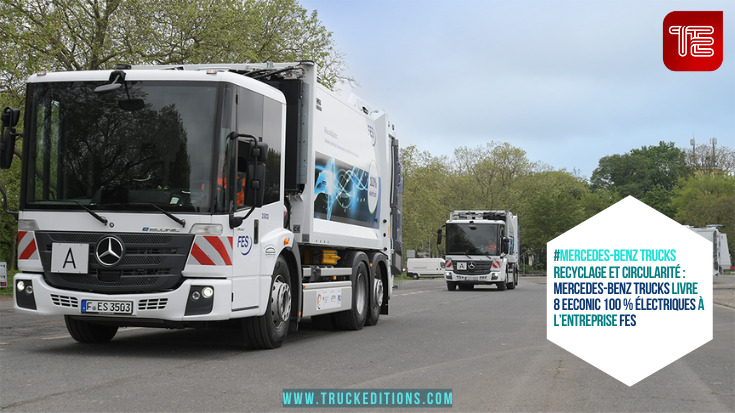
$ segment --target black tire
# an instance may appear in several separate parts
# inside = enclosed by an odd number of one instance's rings
[[[417,274],[413,274],[412,277],[415,280],[417,280],[421,277]]]
[[[506,282],[500,282],[496,284],[499,291],[505,291],[507,289],[507,285]]]
[[[511,274],[512,274],[513,280],[512,282],[507,284],[507,289],[512,290],[513,290],[516,288],[518,281],[517,271],[516,273],[515,269]]]
[[[365,324],[372,327],[378,323],[384,298],[384,289],[385,287],[383,282],[382,271],[378,269],[373,282],[373,287],[370,296],[371,296],[370,301],[369,312]]]
[[[457,282],[451,281],[447,281],[447,287],[448,291],[455,291],[457,287]]]
[[[360,261],[355,269],[354,277],[355,281],[352,294],[352,304],[351,309],[343,312],[335,313],[334,318],[335,324],[339,329],[346,330],[361,330],[364,326],[367,318],[368,308],[368,275],[367,268],[364,262]]]
[[[72,338],[78,342],[83,343],[92,343],[97,344],[102,343],[106,343],[112,340],[118,330],[118,326],[100,324],[74,318],[67,315],[64,318],[67,329]]]
[[[280,256],[277,260],[271,282],[271,292],[267,309],[263,316],[247,318],[242,321],[243,332],[245,336],[246,346],[257,349],[271,349],[281,347],[287,336],[289,330],[292,307],[292,301],[290,271],[284,257]]]

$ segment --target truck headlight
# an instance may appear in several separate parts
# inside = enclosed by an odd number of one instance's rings
[[[208,299],[212,297],[214,293],[214,291],[212,287],[211,287],[208,286],[203,288],[201,293],[203,298]]]
[[[199,223],[193,225],[189,233],[195,235],[208,235],[217,236],[222,235],[223,227],[221,224],[203,224]]]
[[[36,310],[37,308],[35,301],[34,290],[32,282],[33,281],[25,279],[27,280],[16,280],[15,285],[17,290],[15,294],[16,303],[18,307],[27,309]]]
[[[213,287],[209,286],[191,286],[189,297],[185,310],[185,316],[209,314],[213,310],[214,301],[213,297],[214,293]]]

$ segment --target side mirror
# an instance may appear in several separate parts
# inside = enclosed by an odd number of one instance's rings
[[[17,134],[14,128],[18,123],[20,116],[20,110],[8,107],[6,107],[1,115],[2,125],[2,133],[0,136],[0,169],[7,169],[11,167],[15,146],[15,138],[20,134]]]
[[[441,228],[437,230],[437,245],[440,245],[442,240],[442,230]]]
[[[501,253],[504,254],[508,254],[509,252],[510,243],[510,239],[504,236],[501,242]]]
[[[264,200],[265,188],[266,168],[264,163],[259,162],[255,163],[249,163],[248,166],[247,181],[245,193],[245,204],[254,207],[262,207]]]
[[[268,149],[267,143],[261,142],[254,142],[249,145],[249,152],[246,156],[246,159],[251,162],[265,163],[267,159]]]
[[[262,207],[264,200],[266,177],[266,167],[265,163],[267,159],[268,147],[266,143],[254,141],[240,141],[238,151],[238,171],[242,172],[246,172],[246,180],[244,199],[245,204],[254,207]]]

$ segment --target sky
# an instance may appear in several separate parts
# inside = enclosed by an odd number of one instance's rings
[[[735,150],[735,1],[603,1],[377,0],[300,0],[302,6],[310,12],[315,10],[347,63],[346,74],[357,79],[358,87],[342,86],[342,94],[351,91],[375,107],[384,110],[396,127],[402,148],[412,145],[435,156],[452,156],[456,147],[476,148],[492,141],[506,142],[527,152],[527,159],[589,178],[603,156],[628,153],[631,149],[658,145],[660,141],[673,142],[678,148],[689,149],[692,137],[698,146],[716,138],[718,144]],[[718,70],[706,72],[673,72],[663,62],[663,20],[671,11],[723,11],[723,62]]]

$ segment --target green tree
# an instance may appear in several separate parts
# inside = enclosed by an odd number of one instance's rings
[[[0,90],[7,90],[22,97],[22,83],[28,75],[39,70],[91,70],[112,68],[116,63],[149,64],[223,63],[313,60],[318,64],[322,81],[332,88],[345,77],[343,56],[335,49],[330,32],[319,22],[316,10],[309,13],[299,5],[297,0],[90,0],[0,0],[0,39],[5,47],[1,61]]]
[[[0,207],[0,261],[8,262],[8,269],[15,269],[17,262],[16,258],[17,252],[17,222],[13,216],[5,212],[3,207]],[[21,164],[20,160],[21,156],[22,139],[20,137],[16,142],[14,159],[16,158],[10,169],[6,170],[0,169],[0,185],[6,193],[8,210],[17,211],[19,206],[20,176]],[[0,110],[3,110],[6,106],[19,107],[21,100],[7,93],[0,93]],[[15,129],[22,132],[22,119]]]
[[[460,147],[455,150],[452,164],[455,182],[454,188],[455,194],[453,198],[455,205],[455,209],[507,209],[511,210],[517,207],[520,194],[516,185],[519,179],[531,173],[537,165],[528,160],[524,150],[513,146],[506,142],[498,143],[491,141],[485,145],[474,148]]]
[[[440,228],[448,218],[450,209],[449,200],[453,195],[451,181],[452,177],[445,158],[432,156],[429,152],[419,152],[414,145],[403,149],[401,154],[404,181],[403,204],[404,208],[403,221],[403,238],[404,250],[419,249],[429,250],[436,255],[436,230]]]
[[[687,179],[683,179],[673,198],[672,203],[677,212],[674,219],[683,224],[698,227],[703,227],[710,224],[723,224],[721,231],[726,233],[728,237],[729,250],[731,253],[735,252],[735,176],[722,173],[711,174],[707,173],[697,173]]]
[[[589,191],[581,200],[582,207],[584,211],[584,216],[585,220],[593,216],[617,202],[621,199],[617,193],[606,189],[599,189],[595,191]]]
[[[0,261],[8,262],[8,269],[15,269],[17,262],[16,258],[17,254],[17,223],[14,217],[0,208]],[[12,211],[17,211],[20,187],[20,176],[21,162],[14,162],[10,169],[6,170],[0,170],[0,185],[5,191],[7,195],[8,208]]]
[[[674,146],[673,142],[667,143],[661,141],[658,146],[647,146],[631,150],[628,154],[606,156],[600,159],[598,166],[593,172],[590,182],[593,190],[605,189],[611,191],[617,192],[621,198],[631,195],[663,213],[673,217],[675,211],[670,205],[674,189],[679,179],[690,174],[692,170],[687,163],[686,155],[684,151]]]
[[[583,179],[568,172],[562,171],[546,171],[537,173],[527,178],[523,184],[530,189],[524,195],[523,202],[526,206],[522,212],[519,211],[519,220],[521,228],[521,250],[534,256],[537,264],[544,265],[546,261],[546,243],[572,228],[588,217],[584,201],[589,199],[589,188]]]

